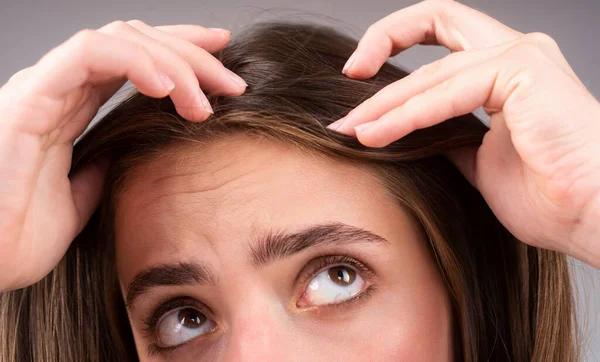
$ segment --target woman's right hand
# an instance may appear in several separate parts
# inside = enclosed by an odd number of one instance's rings
[[[71,178],[68,177],[74,141],[85,129],[99,109],[128,79],[145,95],[159,98],[169,95],[181,116],[192,121],[203,121],[213,112],[200,87],[214,94],[238,95],[245,91],[246,83],[227,69],[210,54],[224,47],[229,40],[230,33],[222,29],[209,29],[192,25],[153,27],[135,20],[128,22],[113,22],[97,30],[83,30],[46,54],[35,65],[17,72],[0,90],[0,291],[20,288],[34,283],[49,273],[58,263],[75,237],[83,228],[99,202],[106,166],[99,162],[81,170]]]

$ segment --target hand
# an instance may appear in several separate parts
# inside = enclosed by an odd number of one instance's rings
[[[144,94],[153,97],[170,96],[182,117],[194,121],[205,120],[213,112],[199,85],[214,93],[236,95],[245,92],[245,82],[227,69],[209,53],[219,51],[229,40],[230,33],[226,30],[187,25],[152,27],[139,21],[111,23],[98,30],[83,30],[46,54],[34,65],[15,74],[0,90],[0,291],[27,286],[42,278],[59,262],[73,239],[82,229],[97,206],[104,177],[105,161],[98,161],[68,179],[74,140],[82,133],[98,110],[128,79]]]
[[[600,105],[579,80],[552,39],[542,33],[522,34],[477,11],[452,1],[425,1],[392,14],[369,27],[344,69],[345,74],[354,78],[367,78],[374,75],[389,56],[418,43],[443,45],[451,50],[453,54],[419,69],[403,79],[389,85],[329,127],[345,134],[354,135],[366,146],[382,147],[417,129],[428,127],[453,117],[469,113],[482,106],[490,116],[490,131],[486,134],[480,147],[456,150],[447,155],[465,176],[482,194],[499,220],[517,237],[525,243],[566,253],[598,267],[600,262]]]

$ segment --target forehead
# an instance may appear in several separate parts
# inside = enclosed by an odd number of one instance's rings
[[[117,263],[128,265],[127,270],[134,272],[131,263],[145,265],[176,260],[182,257],[221,258],[226,255],[243,259],[244,247],[250,240],[251,235],[272,229],[293,231],[312,224],[338,220],[353,225],[369,225],[381,234],[392,233],[389,220],[394,219],[397,227],[402,225],[406,218],[397,203],[388,196],[385,188],[368,167],[301,152],[292,146],[265,139],[246,136],[235,136],[230,138],[202,145],[186,145],[169,151],[141,168],[127,181],[127,185],[116,206]]]

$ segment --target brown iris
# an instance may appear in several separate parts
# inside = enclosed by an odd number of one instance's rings
[[[186,308],[180,310],[177,315],[179,323],[186,328],[194,329],[195,328],[199,328],[206,320],[206,316],[194,309],[190,308]]]
[[[353,269],[343,266],[337,266],[329,269],[328,272],[329,278],[335,283],[341,286],[347,286],[353,283],[356,278],[356,273]]]

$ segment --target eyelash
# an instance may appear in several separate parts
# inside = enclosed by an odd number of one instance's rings
[[[365,263],[361,262],[350,256],[337,254],[339,255],[326,255],[318,256],[309,261],[295,280],[296,285],[298,282],[302,286],[301,290],[305,290],[308,282],[319,273],[325,270],[336,266],[345,265],[349,265],[358,271],[367,280],[375,278],[375,271]],[[371,284],[358,294],[350,298],[339,303],[333,303],[306,309],[341,308],[350,308],[359,302],[367,300],[377,289],[376,284]]]
[[[367,279],[371,279],[376,275],[372,268],[352,257],[345,255],[322,255],[316,257],[309,261],[295,279],[294,283],[299,284],[305,289],[308,282],[317,274],[329,268],[342,265],[347,265],[352,267],[362,274],[361,275]],[[192,298],[188,297],[177,297],[160,304],[148,319],[144,319],[145,329],[149,337],[155,338],[157,324],[161,317],[168,312],[177,308],[186,307],[193,307],[202,313],[206,313],[208,307]],[[352,306],[361,301],[367,300],[376,290],[376,284],[371,284],[357,295],[340,303],[324,304],[314,308],[347,308]],[[187,344],[188,342],[176,346],[166,347],[162,347],[153,341],[148,347],[148,356],[153,356],[157,354],[167,354]],[[207,317],[212,314],[208,313]]]
[[[159,307],[151,314],[150,318],[146,319],[143,321],[146,326],[144,330],[147,334],[148,337],[155,339],[156,335],[156,328],[160,318],[169,312],[175,309],[185,307],[192,307],[204,314],[208,316],[212,315],[212,313],[208,312],[208,307],[190,297],[180,296],[159,304]],[[148,356],[153,356],[157,354],[165,354],[174,350],[187,343],[175,346],[167,347],[162,347],[154,342],[148,346],[148,350],[147,352]]]
[[[368,278],[372,278],[375,274],[372,269],[365,264],[352,257],[345,255],[324,255],[320,256],[317,256],[307,263],[303,270],[296,279],[295,283],[305,284],[313,277],[320,272],[326,269],[342,265],[347,265],[351,266]]]

